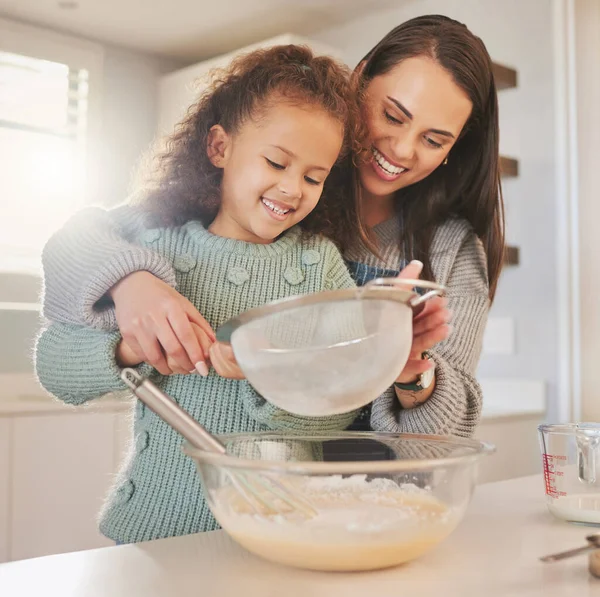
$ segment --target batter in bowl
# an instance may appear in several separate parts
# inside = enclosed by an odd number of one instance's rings
[[[315,517],[307,518],[295,512],[272,515],[257,515],[230,486],[224,487],[214,493],[211,505],[216,518],[231,537],[248,550],[271,561],[306,569],[329,571],[367,571],[394,566],[417,558],[447,537],[457,525],[460,518],[459,513],[446,506],[428,491],[409,484],[399,485],[388,479],[378,478],[368,482],[365,475],[346,477],[336,475],[294,480],[294,491],[309,500],[318,513]]]

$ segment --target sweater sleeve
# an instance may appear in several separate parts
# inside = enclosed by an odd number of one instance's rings
[[[448,307],[452,314],[453,330],[449,338],[428,352],[436,365],[436,386],[430,398],[421,405],[411,409],[402,408],[392,388],[374,402],[371,417],[371,426],[377,431],[446,434],[468,437],[472,436],[480,419],[482,403],[482,391],[474,376],[482,348],[483,336],[490,304],[488,290],[485,254],[482,245],[473,232],[469,232],[463,239],[453,262],[448,268],[448,275],[446,280]]]
[[[100,329],[117,330],[113,303],[106,298],[107,291],[120,280],[136,271],[146,270],[170,285],[175,287],[175,274],[171,264],[162,256],[133,242],[134,238],[149,231],[144,232],[145,211],[138,207],[126,205],[108,211],[95,207],[85,209],[75,215],[58,231],[50,238],[43,250],[42,259],[44,274],[43,315],[51,321],[84,325]]]
[[[38,381],[52,395],[69,404],[78,405],[111,392],[129,390],[120,378],[121,368],[116,364],[115,351],[121,337],[118,332],[107,332],[69,324],[53,323],[44,329],[37,339],[35,351],[35,368]],[[141,374],[146,377],[155,370],[145,363],[137,367]]]

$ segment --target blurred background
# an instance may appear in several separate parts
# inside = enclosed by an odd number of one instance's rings
[[[354,66],[391,27],[420,14],[442,13],[462,21],[485,42],[495,64],[499,89],[503,183],[507,212],[507,262],[489,320],[479,374],[484,390],[484,418],[477,436],[498,444],[498,451],[481,475],[482,482],[528,474],[541,470],[535,427],[540,421],[600,420],[600,403],[595,393],[600,323],[595,303],[600,259],[595,164],[600,138],[600,0],[303,0],[232,0],[222,3],[199,0],[103,0],[0,0],[0,562],[107,545],[96,529],[95,516],[127,445],[129,402],[113,395],[84,408],[70,409],[54,401],[35,383],[31,348],[40,323],[40,254],[46,240],[73,212],[89,204],[114,205],[126,200],[138,159],[158,135],[169,133],[195,96],[194,81],[241,50],[276,43],[304,43]]]

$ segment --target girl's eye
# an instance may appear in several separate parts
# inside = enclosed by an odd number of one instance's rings
[[[402,124],[404,123],[400,120],[394,117],[386,110],[384,110],[384,114],[387,120],[392,123],[395,124]]]
[[[442,147],[442,144],[436,142],[432,139],[428,137],[425,137],[426,142],[432,147],[436,148],[438,149]]]
[[[305,181],[310,184],[313,185],[317,186],[323,183],[320,182],[307,176],[305,176]]]
[[[265,158],[269,165],[274,168],[278,170],[284,170],[285,168],[286,167],[273,161],[267,158]]]

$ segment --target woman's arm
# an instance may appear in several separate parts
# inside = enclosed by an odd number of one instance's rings
[[[171,286],[175,287],[175,275],[172,265],[161,255],[134,242],[135,238],[144,233],[146,214],[141,208],[125,205],[109,211],[95,207],[84,209],[76,214],[50,238],[43,250],[42,258],[44,277],[43,314],[46,318],[52,321],[82,325],[103,329],[117,330],[118,326],[113,303],[107,293],[118,282],[133,272],[147,271]]]
[[[194,369],[203,373],[207,371],[208,355],[192,330],[191,323],[196,323],[210,340],[214,341],[214,334],[207,322],[191,303],[174,289],[176,279],[172,264],[159,253],[135,243],[146,235],[153,236],[157,231],[146,227],[147,214],[142,208],[126,205],[109,211],[98,208],[88,208],[75,215],[48,241],[43,253],[44,279],[43,314],[51,321],[81,325],[107,330],[119,330],[140,361],[148,362],[162,374],[187,373]]]
[[[475,378],[475,374],[481,351],[483,336],[489,308],[487,277],[483,247],[472,232],[464,236],[453,262],[450,266],[445,283],[447,290],[447,308],[452,314],[452,332],[448,338],[428,352],[435,365],[435,387],[430,397],[413,408],[403,408],[393,388],[374,402],[371,418],[372,428],[379,431],[448,434],[468,437],[473,434],[480,418],[482,398],[481,389]]]

